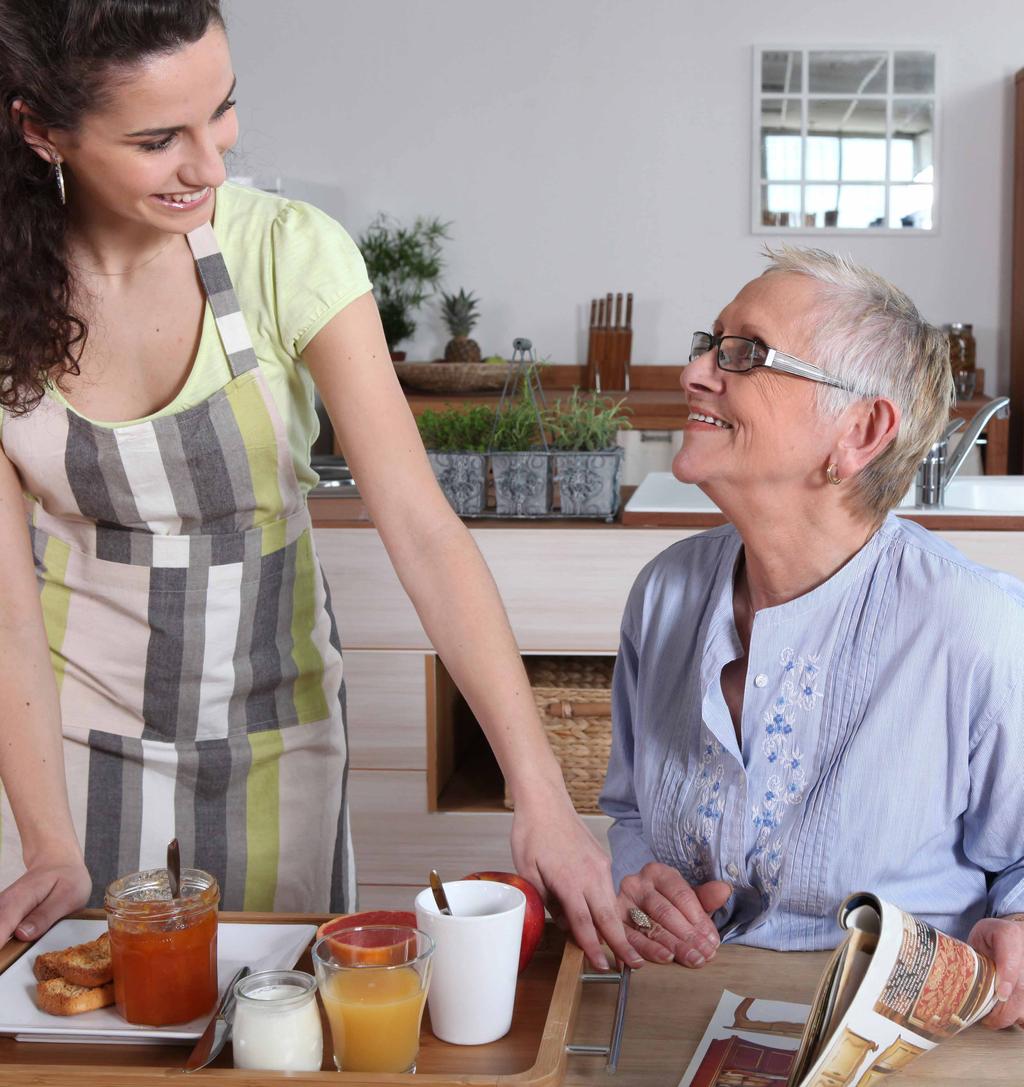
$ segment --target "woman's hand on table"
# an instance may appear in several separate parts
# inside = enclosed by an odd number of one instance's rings
[[[541,891],[548,909],[560,927],[569,929],[595,970],[607,970],[611,966],[600,944],[604,941],[616,957],[633,967],[643,966],[643,960],[630,945],[615,895],[609,857],[582,823],[562,788],[561,795],[556,791],[549,804],[523,803],[517,799],[513,822],[511,842],[515,869]]]
[[[91,892],[92,882],[80,854],[72,857],[60,856],[34,858],[23,875],[0,893],[0,947],[13,937],[27,941],[36,939],[60,919],[85,905]]]
[[[1015,919],[1003,918],[984,918],[974,926],[968,940],[971,946],[994,961],[996,966],[998,1001],[994,1008],[981,1022],[991,1029],[1000,1029],[1017,1024],[1024,1025],[1024,915],[1016,915]]]
[[[720,943],[718,933],[710,915],[726,903],[733,890],[727,882],[715,881],[692,887],[675,868],[652,861],[638,872],[623,878],[619,894],[620,916],[627,919],[632,906],[641,909],[651,920],[652,928],[648,930],[629,927],[628,939],[637,952],[649,961],[663,963],[674,961],[690,967],[699,967],[714,956]]]

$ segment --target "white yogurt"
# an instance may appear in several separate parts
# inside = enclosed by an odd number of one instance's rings
[[[323,1057],[323,1041],[320,1015],[316,1001],[316,984],[313,976],[297,971],[268,971],[247,976],[236,985],[236,1000],[232,1036],[235,1068],[283,1071],[315,1071],[321,1068]]]

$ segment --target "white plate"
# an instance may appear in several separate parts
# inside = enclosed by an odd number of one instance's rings
[[[44,1041],[83,1041],[158,1042],[168,1044],[192,1042],[201,1034],[209,1018],[208,1014],[186,1023],[165,1027],[135,1026],[124,1022],[113,1006],[68,1017],[53,1016],[39,1010],[35,1001],[36,980],[31,969],[38,954],[93,940],[106,929],[106,921],[68,919],[59,922],[0,976],[0,1034],[14,1034],[21,1040]],[[220,923],[218,930],[218,986],[221,994],[238,969],[247,964],[253,972],[292,968],[315,934],[315,926],[307,924],[252,924]]]

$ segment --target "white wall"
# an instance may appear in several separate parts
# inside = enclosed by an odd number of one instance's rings
[[[1024,4],[1019,0],[818,0],[699,2],[692,0],[521,0],[501,4],[487,0],[226,0],[243,129],[234,171],[266,180],[282,174],[291,193],[316,201],[358,235],[380,209],[406,220],[425,213],[453,220],[447,286],[473,289],[484,301],[478,337],[485,352],[510,353],[512,336],[530,335],[540,355],[565,363],[583,361],[585,309],[591,296],[632,289],[636,297],[634,363],[680,363],[694,328],[706,325],[742,283],[760,271],[762,238],[749,233],[752,45],[923,45],[939,52],[941,228],[939,236],[801,237],[799,241],[847,251],[904,287],[932,321],[972,320],[991,391],[1008,386],[1009,240],[1011,225],[1012,75],[1024,65]],[[446,338],[433,306],[427,304],[409,358],[437,357]]]

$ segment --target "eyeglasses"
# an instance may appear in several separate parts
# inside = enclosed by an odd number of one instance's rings
[[[807,379],[852,392],[859,392],[855,388],[816,366],[762,344],[756,340],[737,336],[717,336],[704,332],[694,332],[689,357],[689,363],[717,347],[717,368],[730,372],[748,372],[756,367],[763,367]]]

